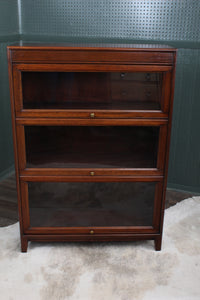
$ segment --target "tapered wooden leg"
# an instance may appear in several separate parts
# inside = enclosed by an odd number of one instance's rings
[[[28,241],[27,238],[23,237],[21,237],[21,252],[27,252],[28,245]]]
[[[162,240],[162,236],[158,236],[160,237],[156,237],[154,241],[155,249],[156,251],[160,251],[161,249]]]

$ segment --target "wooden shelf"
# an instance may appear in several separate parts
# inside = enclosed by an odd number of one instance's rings
[[[151,110],[160,110],[160,104],[155,102],[151,102],[123,101],[116,101],[112,103],[107,103],[103,101],[99,103],[95,103],[90,101],[74,102],[70,101],[62,103],[63,102],[54,103],[50,103],[46,102],[42,104],[39,102],[35,101],[34,103],[26,103],[24,106],[24,110],[40,109],[45,110],[45,109],[58,110],[95,110],[127,110],[125,111],[132,110],[130,111],[138,110],[142,111]]]

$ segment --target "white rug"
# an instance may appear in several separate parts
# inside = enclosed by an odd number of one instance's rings
[[[28,252],[24,254],[20,252],[18,223],[7,227],[0,228],[0,300],[64,300],[133,300],[157,300],[195,300],[200,299],[200,197],[195,197],[184,201],[166,210],[162,252],[155,252],[152,241],[147,242],[107,244],[55,244],[29,243]]]

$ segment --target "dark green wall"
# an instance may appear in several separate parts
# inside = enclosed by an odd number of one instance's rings
[[[19,39],[19,32],[18,9],[18,4],[17,0],[1,0],[0,3],[0,178],[2,178],[8,174],[13,168],[14,163],[12,141],[11,117],[10,110],[9,92],[8,79],[8,72],[6,50],[7,45],[14,41]]]
[[[20,38],[27,41],[57,41],[78,40],[82,39],[95,42],[102,41],[131,43],[132,42],[165,43],[179,48],[177,62],[176,83],[174,105],[173,125],[170,158],[168,186],[175,188],[200,192],[200,120],[199,116],[200,110],[200,90],[199,86],[200,76],[200,7],[200,1],[194,0],[143,0],[132,1],[126,0],[37,0],[19,0],[19,7],[17,11],[17,1],[5,1],[1,3],[9,3],[4,9],[4,16],[6,8],[13,18],[4,18],[3,25],[0,34],[4,35],[8,30],[10,35],[20,33]],[[0,75],[4,82],[0,87],[0,91],[4,99],[1,103],[1,123],[5,129],[0,132],[3,139],[3,145],[0,162],[1,166],[0,171],[9,168],[13,161],[10,138],[10,120],[8,100],[5,54],[5,45],[1,45],[2,53],[0,65],[3,70],[4,76]],[[10,3],[14,5],[9,8]],[[19,14],[19,23],[17,18]]]
[[[132,39],[165,40],[174,41],[178,40],[185,41],[195,41],[199,39],[200,11],[200,4],[198,0],[131,0],[55,0],[21,0],[22,31],[24,35],[45,35],[83,37],[113,38]]]
[[[0,33],[1,41],[3,37],[8,38],[8,36],[18,35],[19,33],[19,27],[18,8],[18,0],[1,0],[0,3]]]
[[[190,190],[196,192],[200,192],[200,50],[196,49],[178,49],[176,79],[174,103],[173,126],[172,133],[170,157],[168,184],[171,188]]]

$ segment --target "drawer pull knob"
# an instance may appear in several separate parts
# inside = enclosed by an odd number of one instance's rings
[[[122,79],[125,77],[125,73],[121,73],[120,76]]]
[[[90,234],[94,234],[94,231],[92,230],[90,230]]]
[[[95,117],[95,113],[90,113],[90,117],[93,118]]]
[[[90,173],[91,176],[94,176],[95,173],[92,171]]]

